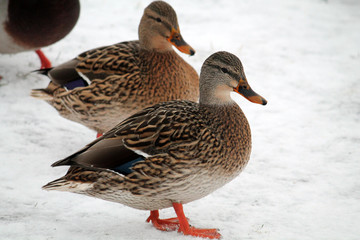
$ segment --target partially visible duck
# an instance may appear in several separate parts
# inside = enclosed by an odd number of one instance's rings
[[[234,179],[244,169],[250,158],[251,146],[251,133],[249,124],[243,112],[230,96],[231,91],[240,94],[252,102],[266,105],[266,100],[252,90],[248,83],[240,60],[233,54],[226,52],[217,52],[209,57],[202,66],[200,77],[200,98],[199,103],[183,100],[178,100],[161,103],[145,109],[128,118],[100,137],[79,151],[62,160],[56,162],[51,166],[71,165],[65,176],[49,183],[42,188],[49,190],[55,190],[73,192],[123,204],[137,209],[150,210],[150,215],[147,221],[152,223],[157,229],[165,231],[176,230],[186,235],[211,238],[217,238],[221,236],[216,229],[198,229],[189,225],[188,221],[183,212],[183,204],[202,198]],[[169,219],[160,219],[158,209],[173,207],[178,217]]]
[[[78,20],[80,9],[80,5],[78,0],[33,0],[29,1],[13,0],[0,0],[0,53],[15,53],[33,50],[37,53],[41,61],[41,68],[51,68],[51,63],[40,49],[41,48],[52,44],[64,38],[73,28]]]
[[[182,52],[191,55],[195,53],[194,49],[187,44],[181,36],[176,13],[170,5],[162,1],[156,1],[147,6],[141,19],[138,30],[139,40],[123,42],[86,51],[75,58],[54,68],[40,71],[52,80],[46,89],[36,89],[32,91],[32,96],[46,101],[50,104],[64,117],[82,124],[96,131],[100,134],[110,129],[120,121],[144,108],[160,102],[177,99],[186,99],[197,101],[199,93],[198,86],[198,75],[195,70],[176,53],[172,47],[173,45]]]

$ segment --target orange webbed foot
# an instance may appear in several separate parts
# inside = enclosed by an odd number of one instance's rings
[[[152,211],[151,212],[149,217],[148,217],[146,221],[148,222],[152,221],[151,222],[156,229],[163,231],[174,231],[178,229],[179,229],[179,222],[178,218],[160,219],[158,210],[154,210]]]
[[[159,219],[159,211],[155,210],[151,211],[150,215],[146,221],[152,223],[155,228],[162,231],[173,231],[177,230],[185,235],[190,235],[192,236],[213,239],[219,239],[221,236],[217,229],[199,229],[189,225],[188,220],[185,216],[182,205],[181,203],[173,203],[173,207],[178,217],[174,218],[164,219]]]
[[[217,229],[200,229],[190,226],[188,227],[190,228],[183,230],[179,229],[178,231],[183,233],[185,235],[189,235],[197,237],[207,238],[212,239],[217,239],[221,238],[221,234],[219,233]]]
[[[180,226],[178,231],[183,233],[184,235],[188,235],[205,238],[214,239],[219,239],[221,236],[217,229],[200,229],[190,226],[187,219],[184,214],[182,204],[178,203],[173,203],[173,207],[177,215],[179,220]]]

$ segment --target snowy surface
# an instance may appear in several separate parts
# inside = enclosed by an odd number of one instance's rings
[[[223,239],[312,240],[326,239],[341,240],[360,239],[360,4],[359,0],[311,0],[295,1],[267,0],[197,1],[170,1],[177,12],[183,37],[198,52],[192,57],[181,55],[199,71],[202,63],[209,55],[218,50],[227,50],[237,55],[242,60],[248,80],[253,89],[268,100],[268,106],[255,105],[239,97],[239,103],[246,114],[252,128],[253,140],[253,152],[248,166],[237,179],[207,197],[183,206],[191,224],[197,227],[215,227],[220,229]],[[51,168],[50,164],[72,153],[94,139],[95,132],[60,117],[57,112],[44,102],[30,98],[30,89],[46,87],[48,79],[30,72],[40,66],[37,56],[32,51],[15,55],[0,55],[0,116],[0,239],[22,240],[27,239],[115,239],[195,239],[175,232],[160,232],[145,222],[148,212],[136,210],[117,204],[70,193],[42,191],[41,186],[63,175],[67,168]],[[81,17],[76,27],[66,38],[43,50],[55,66],[87,49],[137,38],[137,27],[143,11],[150,1],[105,1],[87,0],[82,2]],[[171,208],[160,212],[161,217],[175,216]]]

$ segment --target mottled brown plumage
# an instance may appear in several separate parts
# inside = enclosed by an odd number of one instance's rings
[[[160,102],[178,99],[198,100],[198,73],[173,50],[172,44],[182,52],[192,55],[196,52],[181,38],[175,10],[165,2],[157,1],[150,4],[145,10],[139,26],[139,41],[124,42],[87,51],[70,61],[43,73],[49,76],[52,80],[46,89],[32,90],[32,96],[45,100],[49,103],[64,117],[82,124],[101,133],[108,130],[120,121],[144,108]],[[81,78],[90,81],[90,85],[75,88],[71,90],[67,89],[64,85]]]
[[[210,56],[203,65],[200,77],[200,103],[183,100],[171,101],[158,104],[140,111],[122,122],[105,134],[74,154],[53,164],[53,166],[71,165],[67,175],[44,186],[45,189],[75,192],[111,201],[118,202],[137,209],[151,210],[152,214],[149,218],[158,229],[165,230],[157,225],[161,223],[156,210],[173,206],[177,212],[179,223],[167,222],[167,227],[172,229],[175,223],[184,234],[217,238],[221,236],[214,229],[204,235],[194,229],[190,231],[184,230],[183,218],[178,215],[179,205],[199,199],[211,193],[236,177],[246,165],[250,157],[251,145],[251,134],[248,122],[244,114],[237,104],[230,98],[230,92],[236,91],[255,103],[266,104],[266,100],[251,90],[247,82],[240,60],[235,56],[226,52],[219,52]]]

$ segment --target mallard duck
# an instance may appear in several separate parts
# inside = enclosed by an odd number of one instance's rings
[[[178,230],[184,234],[189,235],[212,238],[219,238],[220,234],[214,229],[200,229],[190,226],[184,214],[182,205],[201,198],[221,187],[236,177],[243,170],[250,158],[251,144],[251,134],[248,122],[243,112],[230,96],[231,91],[237,92],[252,102],[266,105],[266,100],[252,90],[248,83],[240,60],[233,54],[226,52],[217,52],[209,57],[202,66],[200,77],[200,96],[199,103],[186,100],[175,100],[157,104],[136,113],[79,151],[62,160],[56,162],[51,166],[71,165],[66,175],[45,185],[43,189],[66,191],[82,194],[120,203],[137,209],[150,210],[150,215],[147,221],[152,223],[158,230]],[[170,219],[159,219],[159,209],[174,207],[177,217]]]
[[[50,45],[64,38],[73,28],[78,20],[80,9],[80,5],[78,0],[34,0],[30,1],[8,0],[2,0],[0,3],[0,53],[15,53],[33,50],[37,53],[41,61],[41,68],[51,68],[51,63],[40,48]]]
[[[57,67],[42,71],[51,78],[51,82],[46,89],[32,90],[32,96],[46,100],[64,117],[82,124],[100,133],[107,131],[120,121],[142,109],[160,102],[178,99],[185,99],[197,101],[199,93],[198,86],[198,73],[173,50],[172,44],[182,52],[192,55],[196,52],[185,42],[180,33],[176,13],[170,5],[161,1],[154,1],[146,8],[140,22],[139,29],[139,40],[123,42],[113,45],[90,50],[81,54],[75,58]]]

